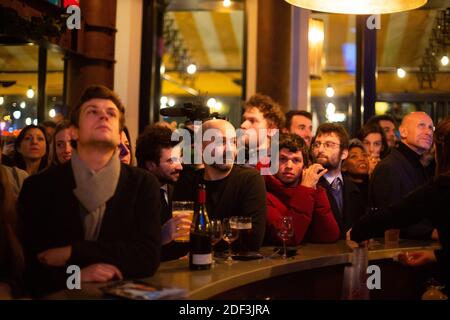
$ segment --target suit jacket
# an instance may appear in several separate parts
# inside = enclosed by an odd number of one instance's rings
[[[72,245],[72,256],[66,265],[77,265],[81,268],[97,263],[108,263],[116,266],[125,277],[141,277],[150,276],[158,269],[161,248],[159,184],[154,176],[145,171],[122,164],[118,183],[114,196],[107,202],[98,241],[84,241],[84,230],[80,210],[80,204],[72,191],[76,186],[70,161],[62,165],[50,168],[25,180],[19,199],[19,213],[24,249],[27,263],[25,277],[32,294],[39,296],[65,287],[67,278],[66,267],[51,267],[41,264],[37,258],[37,254],[48,249]]]
[[[428,179],[427,173],[420,163],[417,155],[417,160],[413,159],[415,157],[405,144],[401,144],[398,149],[392,149],[389,155],[380,162],[375,169],[370,182],[369,189],[369,203],[371,207],[378,208],[385,208],[399,201],[415,189],[427,183]],[[429,221],[424,220],[416,224],[403,228],[401,232],[401,237],[405,238],[422,239],[430,239],[433,228]]]
[[[319,180],[318,185],[322,186],[327,192],[328,197],[334,217],[339,226],[340,232],[340,239],[345,239],[346,233],[352,226],[355,221],[356,221],[365,213],[366,209],[364,198],[359,188],[345,175],[343,175],[343,208],[342,217],[339,213],[338,207],[332,193],[331,186],[325,178],[323,177]]]

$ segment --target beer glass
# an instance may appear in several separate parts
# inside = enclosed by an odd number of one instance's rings
[[[237,246],[236,244],[237,250],[237,254],[240,255],[245,256],[249,254],[249,245],[251,237],[252,227],[252,217],[238,216],[236,218],[237,223],[237,227],[239,235],[237,241]]]
[[[172,216],[174,217],[181,214],[185,214],[189,215],[185,218],[192,222],[194,211],[194,202],[190,201],[173,201],[172,204]],[[178,237],[173,240],[176,242],[189,242],[189,233],[184,236]]]

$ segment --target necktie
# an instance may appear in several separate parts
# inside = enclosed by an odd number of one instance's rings
[[[331,185],[331,189],[333,196],[334,199],[338,207],[339,211],[339,214],[342,218],[343,203],[342,184],[342,182],[340,178],[338,177],[334,179]]]
[[[160,189],[160,199],[162,211],[161,209],[161,224],[165,223],[166,221],[170,219],[171,215],[171,212],[168,204],[166,198],[166,190],[164,189]]]

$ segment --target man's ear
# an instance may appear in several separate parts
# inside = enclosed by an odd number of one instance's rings
[[[343,161],[341,168],[342,173],[343,172],[347,172],[348,168],[347,167],[346,161]]]
[[[152,161],[146,161],[145,164],[146,169],[150,171],[154,171],[156,169],[157,165]]]
[[[273,125],[270,125],[267,129],[267,136],[270,138],[274,136],[278,131],[279,133],[279,129]]]
[[[348,156],[348,149],[344,149],[342,152],[341,156],[341,160],[345,160]]]
[[[406,139],[408,134],[407,128],[406,127],[401,125],[399,128],[399,131],[401,139]]]
[[[70,135],[72,140],[78,140],[79,138],[79,133],[78,131],[79,129],[73,125],[72,124],[69,128]]]

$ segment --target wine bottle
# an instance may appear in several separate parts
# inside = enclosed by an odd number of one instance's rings
[[[203,270],[211,268],[212,260],[211,230],[210,222],[206,208],[206,194],[205,185],[199,185],[198,194],[198,200],[195,206],[194,215],[190,231],[190,241],[189,264],[190,270]]]

